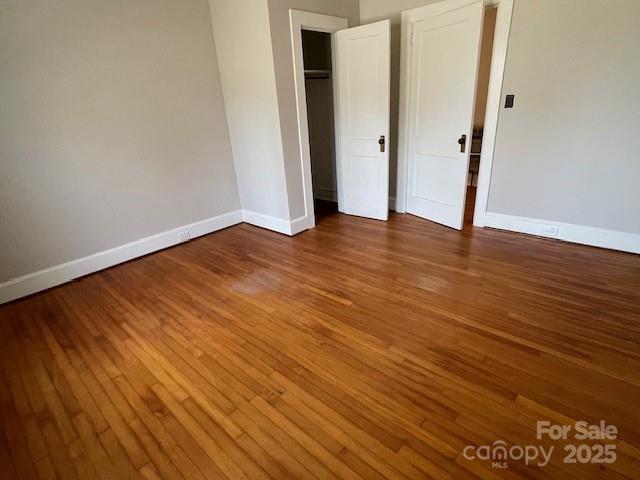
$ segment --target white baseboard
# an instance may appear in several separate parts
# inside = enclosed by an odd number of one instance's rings
[[[291,225],[291,221],[286,220],[247,210],[243,210],[242,215],[243,221],[252,225],[281,233],[287,235],[292,235]]]
[[[291,221],[290,224],[290,231],[289,235],[295,235],[301,232],[312,228],[315,224],[314,219],[304,216],[305,217],[300,217]]]
[[[482,224],[487,227],[512,231],[561,240],[569,242],[640,254],[640,234],[629,233],[600,228],[521,217],[488,212],[484,214]],[[557,236],[550,232],[550,228],[557,228]]]
[[[310,219],[306,217],[302,217],[289,221],[246,210],[238,210],[191,224],[179,227],[107,250],[16,278],[0,284],[0,305],[56,286],[86,275],[102,270],[147,254],[173,246],[181,242],[178,238],[178,233],[188,231],[190,240],[191,239],[244,222],[291,236],[311,228]]]
[[[297,234],[312,227],[312,220],[305,216],[290,221],[243,209],[242,214],[243,221],[249,224],[287,235],[292,236]]]
[[[80,277],[180,243],[178,233],[188,231],[191,239],[235,225],[242,222],[242,213],[239,209],[231,212],[150,236],[107,250],[10,280],[0,284],[0,305],[67,282]]]
[[[182,242],[178,239],[178,234],[187,231],[191,239],[244,222],[291,236],[311,228],[310,221],[308,217],[301,217],[292,221],[284,220],[258,213],[245,210],[237,210],[228,213],[191,224],[179,227],[107,250],[16,278],[0,284],[0,304],[5,303],[48,289],[75,279],[116,265],[175,245]]]

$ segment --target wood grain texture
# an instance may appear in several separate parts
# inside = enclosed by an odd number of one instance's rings
[[[52,478],[247,479],[306,479],[639,478],[640,459],[640,257],[507,233],[468,227],[461,233],[406,215],[393,215],[388,223],[328,213],[315,229],[291,238],[246,225],[237,226],[128,263],[0,308],[0,475],[2,479]],[[565,465],[560,451],[544,469],[512,460],[506,470],[494,469],[489,461],[467,461],[461,453],[466,445],[490,444],[499,438],[510,444],[536,444],[536,419],[562,423],[605,421],[618,426],[617,462],[605,465]]]

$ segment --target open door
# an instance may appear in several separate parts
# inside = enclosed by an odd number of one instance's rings
[[[407,212],[460,230],[463,224],[468,168],[471,145],[477,76],[484,9],[484,1],[462,0],[447,0],[411,11],[413,16],[410,52],[409,56],[410,90],[408,97],[408,127]]]
[[[339,179],[341,187],[341,211],[348,214],[383,220],[388,220],[389,162],[388,143],[389,133],[390,51],[390,22],[386,20],[377,23],[341,30],[336,33],[337,81],[337,105],[338,111],[336,128],[340,140],[337,154]]]

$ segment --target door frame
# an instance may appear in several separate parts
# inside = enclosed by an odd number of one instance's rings
[[[474,226],[483,227],[485,222],[499,114],[502,102],[502,88],[514,0],[484,0],[485,8],[496,7],[497,11],[487,101],[480,165],[473,222]],[[409,118],[412,74],[411,55],[412,25],[415,13],[425,7],[403,11],[401,15],[401,47],[399,125],[398,130],[398,170],[396,202],[396,212],[406,213],[408,173]],[[448,4],[461,8],[478,0],[447,0]],[[426,5],[431,8],[438,3]]]
[[[294,74],[297,116],[303,191],[304,191],[306,228],[315,228],[315,213],[309,137],[304,65],[302,42],[302,30],[307,30],[332,34],[331,41],[333,101],[334,107],[334,128],[336,167],[336,186],[339,211],[342,211],[342,180],[340,156],[341,149],[339,131],[338,92],[336,46],[334,32],[348,28],[348,19],[344,18],[291,9],[289,11]]]

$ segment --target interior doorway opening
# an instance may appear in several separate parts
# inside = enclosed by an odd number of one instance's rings
[[[290,9],[291,34],[302,180],[305,214],[294,221],[300,230],[313,228],[316,224],[314,198],[336,200],[339,213],[386,221],[388,219],[389,189],[389,153],[385,141],[389,138],[390,62],[390,21],[386,20],[349,28],[348,19]],[[322,46],[320,54],[309,53],[311,38],[317,32],[331,35],[318,37]],[[316,130],[313,139],[314,146],[313,177],[309,127]],[[323,161],[321,151],[329,161],[320,168],[319,163]],[[307,39],[306,52],[303,51],[303,33]],[[316,103],[320,103],[323,109],[317,112]],[[310,58],[305,69],[305,56]],[[315,96],[317,90],[325,93]],[[307,109],[308,98],[312,105]],[[307,97],[307,87],[312,90]],[[330,85],[332,96],[327,93]],[[332,106],[333,119],[329,113]]]
[[[338,212],[338,190],[335,139],[333,79],[332,58],[332,43],[331,34],[324,32],[302,29],[302,46],[309,141],[314,210],[316,223],[320,222],[324,217]]]
[[[467,185],[467,191],[464,216],[464,227],[473,225],[473,220],[480,167],[480,161],[482,149],[485,118],[489,85],[497,11],[497,5],[486,6],[484,16],[479,65],[478,69],[473,128]]]

